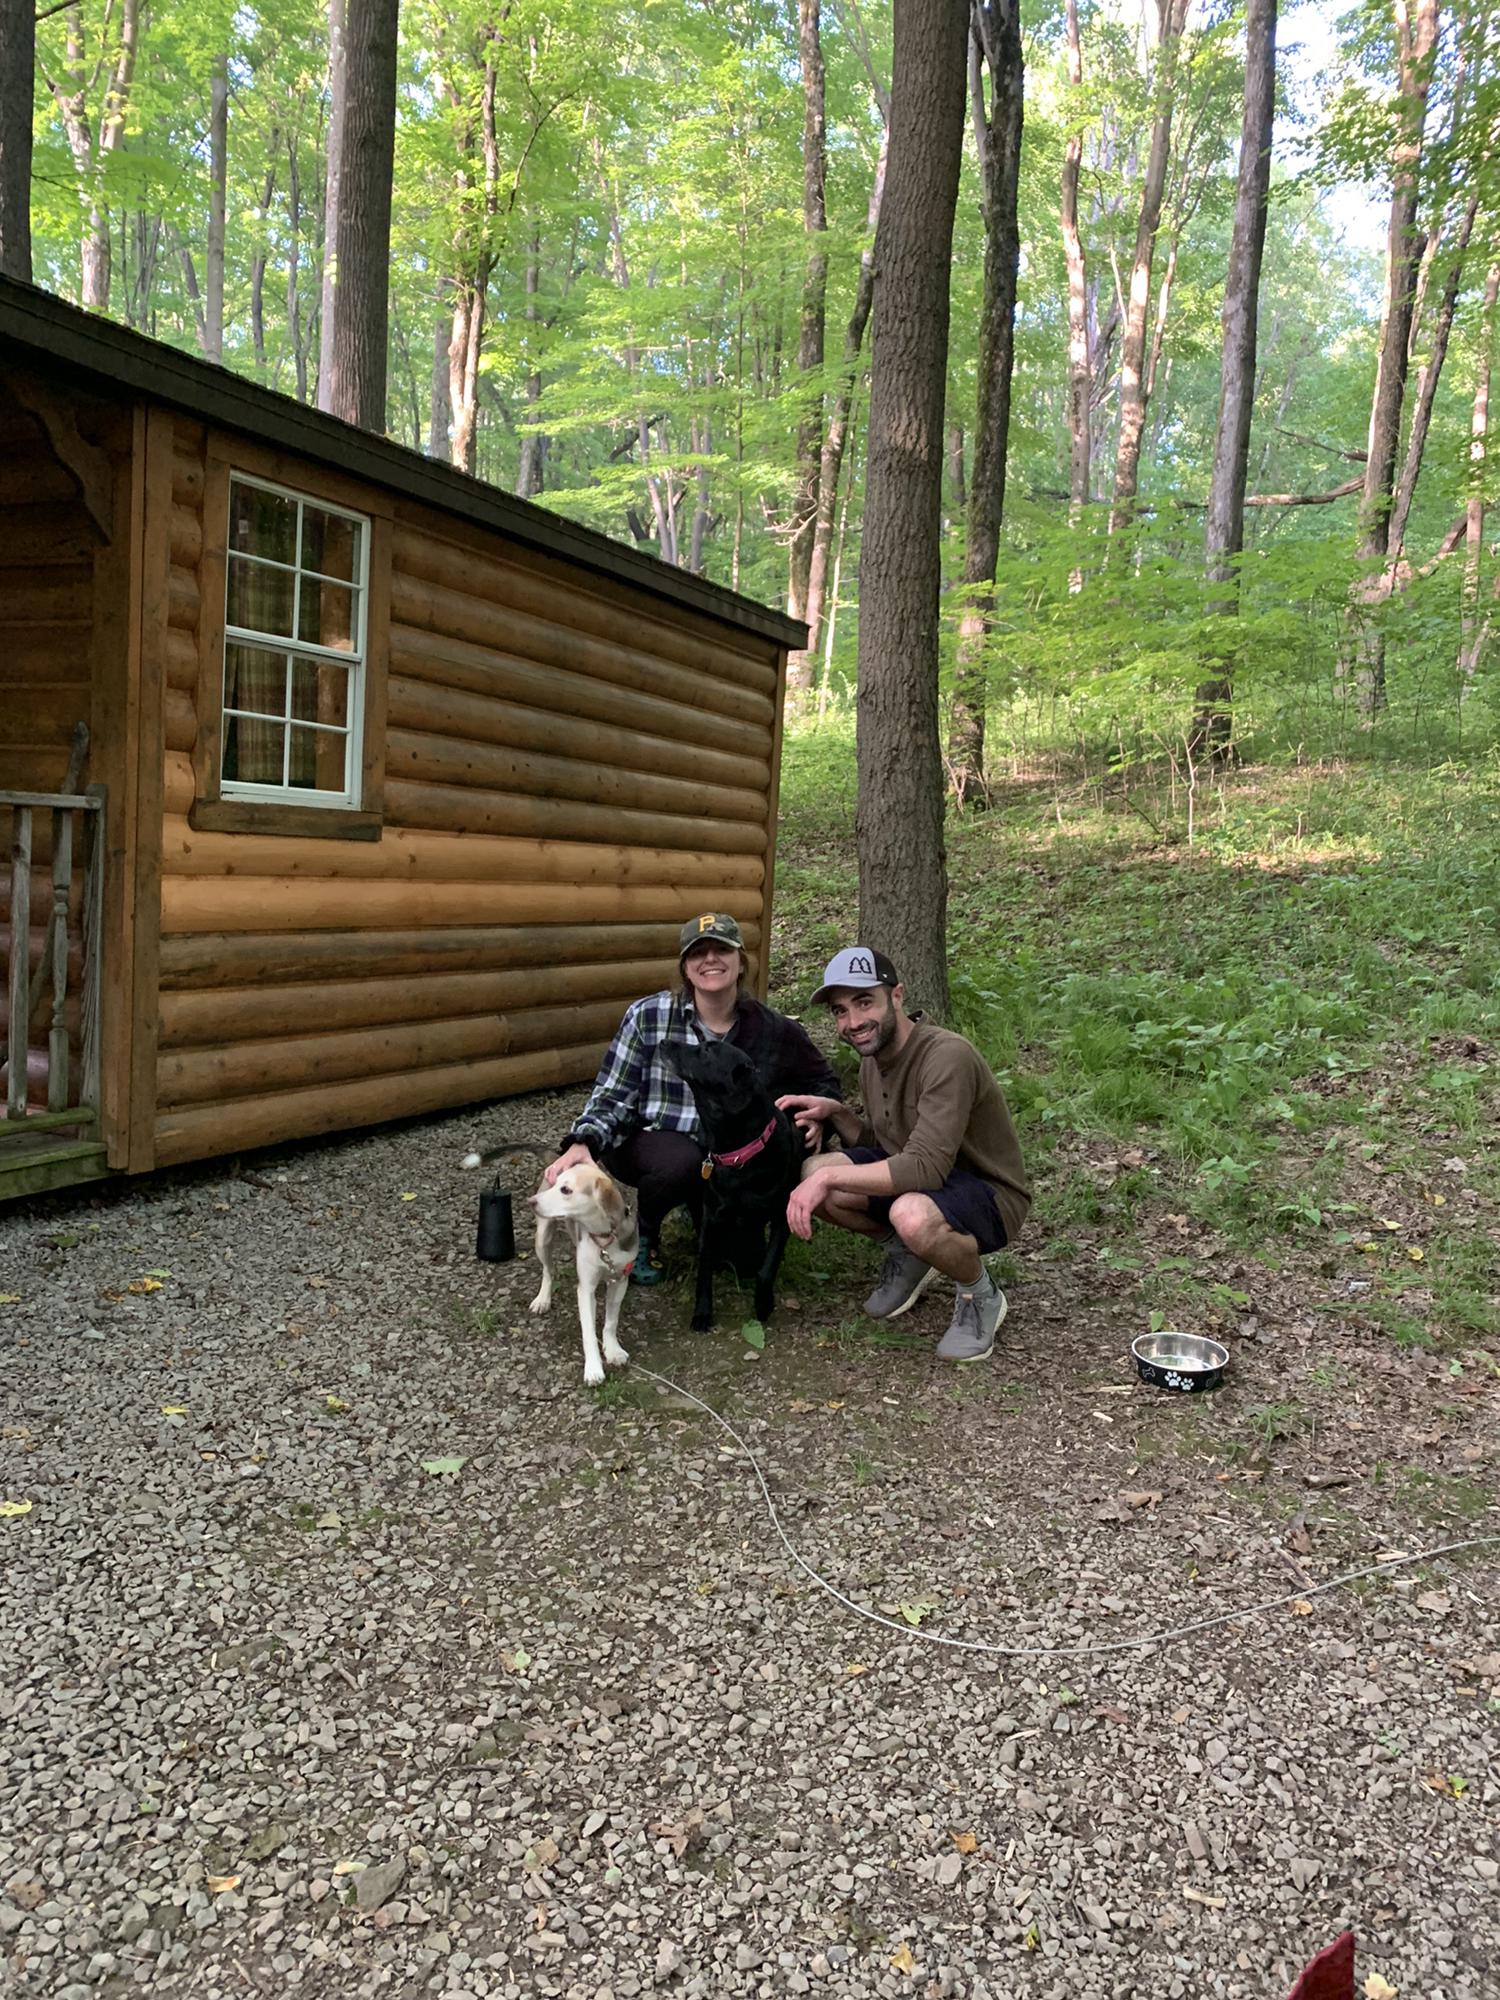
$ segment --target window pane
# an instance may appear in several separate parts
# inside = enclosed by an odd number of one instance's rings
[[[231,489],[229,547],[231,551],[247,553],[290,564],[296,560],[296,503],[288,497],[234,482]]]
[[[229,641],[226,647],[224,702],[226,710],[241,710],[281,719],[286,713],[286,655]]]
[[[283,782],[284,727],[282,723],[225,715],[222,775],[225,781],[281,786]]]
[[[338,728],[347,727],[349,671],[342,666],[297,659],[293,661],[292,700],[291,713],[299,721],[314,722]]]
[[[304,505],[301,568],[352,583],[358,579],[359,524],[310,505]]]
[[[343,585],[326,582],[304,575],[301,581],[300,600],[300,637],[303,641],[343,651],[353,651],[355,592]]]
[[[226,619],[230,625],[270,634],[292,636],[294,578],[292,574],[231,557]]]
[[[292,787],[342,793],[346,791],[346,748],[348,739],[344,732],[292,725],[291,731],[291,751],[289,780]]]

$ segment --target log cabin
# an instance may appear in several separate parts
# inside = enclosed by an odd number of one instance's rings
[[[764,992],[787,650],[806,641],[797,622],[392,443],[15,282],[0,279],[0,960],[8,972],[0,1012],[0,1197],[207,1158],[589,1078],[627,1002],[672,976],[681,920],[711,907],[739,918]]]

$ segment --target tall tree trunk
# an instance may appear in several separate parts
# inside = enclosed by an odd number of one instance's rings
[[[280,133],[273,127],[270,137],[267,162],[260,200],[257,207],[258,222],[256,251],[252,260],[251,281],[251,316],[253,348],[257,377],[264,382],[267,371],[264,306],[264,282],[268,262],[269,216],[275,188]]]
[[[1385,704],[1384,640],[1379,627],[1365,612],[1387,597],[1393,487],[1401,427],[1415,289],[1424,244],[1417,228],[1419,179],[1432,55],[1438,32],[1438,0],[1416,0],[1414,17],[1410,0],[1393,0],[1400,82],[1383,310],[1361,503],[1357,553],[1371,568],[1358,587],[1352,613],[1358,708],[1367,720]]]
[[[335,208],[336,226],[332,296],[334,320],[328,379],[319,383],[319,406],[371,431],[385,431],[389,300],[388,285],[395,120],[398,0],[360,0],[349,9],[344,31],[344,92],[338,115],[339,192]]]
[[[32,276],[30,211],[35,72],[35,0],[0,0],[0,275],[30,283]]]
[[[302,207],[296,131],[288,134],[288,226],[289,236],[286,302],[288,333],[294,364],[297,400],[306,404],[308,397],[308,343],[303,324],[299,286]]]
[[[203,349],[206,360],[221,364],[223,356],[227,159],[228,79],[227,56],[221,56],[215,65],[211,83],[210,135],[210,198],[207,236]]]
[[[427,454],[430,458],[448,461],[450,452],[451,409],[449,375],[449,344],[452,315],[444,306],[440,296],[434,321]]]
[[[1081,123],[1082,65],[1077,0],[1066,0],[1066,24],[1069,124],[1061,182],[1061,225],[1068,282],[1068,415],[1070,446],[1069,486],[1070,519],[1076,527],[1090,493],[1092,371],[1089,332],[1088,292],[1085,255],[1079,225],[1078,195],[1083,143]]]
[[[449,284],[454,303],[453,326],[449,349],[449,390],[452,419],[451,463],[472,475],[476,471],[479,374],[490,278],[494,262],[490,231],[497,203],[499,162],[496,117],[497,71],[491,50],[483,62],[480,115],[481,183],[465,223],[461,224],[460,269]],[[467,161],[460,164],[458,183],[461,196],[473,187]]]
[[[1014,322],[1021,246],[1018,201],[1024,103],[1024,64],[1019,0],[974,0],[970,47],[970,88],[981,181],[985,242],[977,364],[977,400],[973,467],[968,500],[964,574],[965,598],[960,615],[949,745],[949,782],[959,803],[986,799],[983,771],[988,683],[986,649],[1004,506],[1014,351]],[[985,103],[984,72],[990,76],[990,104]]]
[[[1480,569],[1485,515],[1484,483],[1497,297],[1500,293],[1500,262],[1489,265],[1479,337],[1472,417],[1465,527],[1466,548],[1461,638],[1457,665],[1463,684],[1471,683],[1477,671],[1487,623],[1479,614]]]
[[[524,388],[529,420],[522,434],[516,485],[517,496],[533,499],[543,491],[546,439],[534,422],[541,398],[542,380],[540,371],[534,364],[527,373]],[[538,299],[541,249],[539,232],[534,230],[529,243],[525,270],[526,318],[529,339],[534,340],[541,321]]]
[[[333,360],[332,341],[336,318],[334,291],[336,281],[338,213],[342,183],[343,107],[347,92],[345,25],[347,0],[328,0],[329,111],[325,142],[319,362],[318,366],[319,406],[323,408],[323,385],[331,379]]]
[[[1259,283],[1266,230],[1274,115],[1277,0],[1247,0],[1244,105],[1236,202],[1222,313],[1222,362],[1221,389],[1205,534],[1206,577],[1212,589],[1209,607],[1228,622],[1238,616],[1237,561],[1243,549],[1245,492],[1256,379]],[[1198,687],[1192,737],[1194,747],[1222,761],[1230,746],[1234,643],[1232,637],[1216,653],[1213,673]]]
[[[1406,528],[1428,436],[1437,387],[1446,358],[1467,251],[1480,200],[1477,190],[1467,200],[1446,265],[1429,354],[1419,373],[1404,462],[1396,488],[1387,540],[1389,566],[1398,562],[1402,553]]]
[[[121,148],[133,81],[139,38],[139,0],[121,0],[117,42],[102,47],[93,74],[107,68],[107,78],[97,137],[87,108],[91,83],[82,6],[75,0],[66,8],[66,63],[63,83],[47,77],[48,89],[57,105],[89,214],[81,252],[81,296],[85,308],[103,313],[109,310],[112,256],[110,213],[102,185],[109,154]],[[106,12],[103,34],[111,28],[114,14]]]
[[[857,738],[858,800],[856,828],[861,938],[896,959],[912,1001],[942,1018],[948,1004],[943,774],[938,722],[940,515],[952,235],[962,145],[968,0],[894,0],[890,169],[876,246],[883,296],[873,340],[869,457],[862,546]]]
[[[816,652],[824,611],[838,491],[858,379],[861,350],[874,296],[876,271],[874,248],[886,177],[889,140],[889,125],[883,130],[867,212],[866,227],[869,239],[861,258],[854,301],[845,334],[839,380],[821,454],[817,510],[805,614],[809,630],[809,650]]]
[[[789,539],[788,614],[805,619],[818,509],[824,406],[822,390],[827,276],[826,234],[825,75],[820,36],[820,0],[799,0],[799,45],[804,98],[803,165],[803,215],[807,252],[801,308],[798,359],[803,405],[798,425],[796,479]],[[789,654],[786,691],[795,699],[805,698],[810,689],[815,655],[811,634],[808,649]]]
[[[1189,0],[1156,0],[1159,29],[1154,81],[1154,110],[1122,336],[1119,405],[1119,431],[1109,529],[1111,536],[1120,536],[1130,523],[1138,487],[1140,454],[1147,407],[1145,368],[1152,269],[1170,154],[1177,56]]]

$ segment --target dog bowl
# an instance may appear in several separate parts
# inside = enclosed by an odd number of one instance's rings
[[[1229,1351],[1224,1345],[1209,1338],[1171,1331],[1161,1331],[1141,1336],[1132,1343],[1131,1352],[1141,1379],[1149,1384],[1180,1393],[1199,1393],[1218,1386],[1230,1361]]]

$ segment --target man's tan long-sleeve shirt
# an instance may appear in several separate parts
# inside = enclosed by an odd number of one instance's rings
[[[902,1050],[884,1067],[875,1057],[862,1060],[859,1081],[867,1118],[856,1143],[878,1147],[887,1154],[895,1194],[940,1188],[956,1165],[973,1173],[992,1187],[1009,1242],[1015,1242],[1031,1204],[1018,1138],[1000,1086],[976,1049],[963,1037],[918,1018]]]

